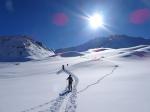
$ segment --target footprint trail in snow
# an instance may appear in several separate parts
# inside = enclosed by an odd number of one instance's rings
[[[109,72],[111,73],[106,74],[98,79],[97,81],[86,86],[86,87],[79,91],[77,91],[77,86],[79,82],[79,81],[78,77],[68,70],[66,69],[58,71],[57,74],[59,74],[63,72],[65,72],[67,74],[72,76],[74,80],[74,84],[72,90],[72,92],[67,92],[67,86],[66,89],[64,91],[63,90],[56,99],[52,100],[51,101],[41,105],[31,108],[25,111],[21,111],[24,112],[31,112],[29,111],[36,112],[60,112],[61,106],[62,108],[63,103],[65,107],[62,111],[61,109],[61,112],[76,112],[77,104],[77,94],[78,94],[85,91],[92,86],[93,86],[99,83],[105,78],[110,75],[115,71],[118,66],[119,65],[115,65],[111,71]],[[45,110],[44,108],[42,109],[41,107],[44,107],[45,105]],[[66,103],[64,103],[64,100],[66,100]],[[48,107],[46,106],[49,105]],[[62,94],[64,95],[61,95]],[[41,110],[38,110],[39,109]]]
[[[77,87],[79,80],[78,79],[74,74],[67,70],[64,70],[64,72],[65,72],[69,75],[70,75],[74,78],[75,82],[75,84],[73,86],[72,92],[70,96],[69,97],[65,110],[65,112],[75,112],[76,111],[77,103],[76,105],[77,101],[76,103],[77,95]]]
[[[72,73],[69,71],[65,69],[66,70],[61,70],[56,73],[59,74],[62,72],[64,72],[69,75],[72,75],[73,79],[74,77],[74,82],[75,82],[72,89],[72,92],[69,92],[63,95],[57,96],[59,97],[55,99],[51,104],[50,108],[45,110],[39,111],[37,112],[59,112],[61,107],[63,103],[65,98],[67,98],[67,101],[66,106],[64,112],[74,112],[76,111],[77,103],[76,105],[77,93],[77,88],[78,82],[79,82],[77,77]],[[66,88],[64,91],[65,91],[68,89]]]

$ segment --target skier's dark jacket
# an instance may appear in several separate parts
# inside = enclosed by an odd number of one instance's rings
[[[72,77],[70,76],[66,79],[70,82],[68,83],[72,83],[73,81]]]

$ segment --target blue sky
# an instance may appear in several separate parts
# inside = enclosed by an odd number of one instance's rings
[[[113,34],[124,34],[134,36],[141,36],[146,38],[150,38],[150,0],[0,0],[0,35],[28,35],[41,41],[51,48],[58,48],[71,46],[78,45],[93,38],[100,36],[107,36]],[[101,13],[103,16],[104,21],[106,25],[106,29],[101,28],[95,29],[90,28],[88,21],[83,18],[88,16],[86,15],[91,15],[96,12]]]

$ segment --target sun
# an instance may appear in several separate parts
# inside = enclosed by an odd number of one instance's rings
[[[96,13],[92,16],[91,16],[88,18],[90,26],[93,28],[96,28],[103,27],[104,24],[102,15],[101,15],[97,13]]]

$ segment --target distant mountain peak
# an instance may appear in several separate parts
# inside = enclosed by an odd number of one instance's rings
[[[47,48],[40,42],[33,39],[28,36],[0,36],[0,61],[14,61],[12,60],[16,61],[21,60],[19,61],[34,59],[40,59],[54,55],[54,52],[51,50]]]

